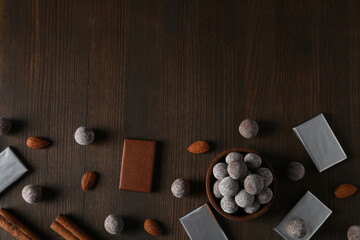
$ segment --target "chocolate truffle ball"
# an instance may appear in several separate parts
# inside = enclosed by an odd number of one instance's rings
[[[297,239],[302,238],[307,234],[307,228],[306,224],[302,219],[296,218],[294,219],[293,219],[288,223],[287,230],[288,234],[293,238]]]
[[[218,180],[214,183],[213,188],[213,193],[216,198],[222,198],[223,196],[220,192],[219,188],[220,180]]]
[[[219,190],[221,194],[225,197],[231,197],[235,196],[238,192],[239,188],[239,183],[235,180],[230,177],[226,177],[220,181],[219,186]]]
[[[118,215],[116,215],[112,214],[107,217],[104,222],[104,226],[107,232],[108,232],[111,234],[120,234],[122,231],[124,227],[124,223],[122,218]]]
[[[263,178],[265,186],[267,187],[268,186],[273,182],[273,175],[271,171],[267,168],[262,167],[258,169],[257,174]]]
[[[75,131],[74,137],[77,143],[81,145],[87,145],[91,144],[94,140],[94,133],[92,129],[82,126]]]
[[[22,196],[25,201],[30,204],[36,203],[42,199],[42,189],[40,186],[36,185],[28,185],[24,187],[22,191]]]
[[[227,176],[228,176],[227,168],[227,164],[222,162],[219,162],[221,163],[217,163],[214,167],[213,170],[213,174],[215,178],[220,180],[226,177]]]
[[[236,204],[240,207],[245,208],[252,205],[254,201],[254,195],[252,195],[246,192],[247,191],[243,189],[235,196],[235,200]]]
[[[231,178],[236,179],[234,180],[238,180],[241,178],[245,177],[247,173],[247,167],[245,163],[241,161],[232,161],[234,162],[230,162],[227,167],[227,171]]]
[[[247,139],[255,137],[258,133],[259,128],[257,122],[253,120],[249,119],[246,119],[242,121],[239,127],[239,131],[242,136]]]
[[[0,135],[2,135],[7,134],[10,130],[12,125],[11,121],[6,118],[0,117]]]
[[[253,203],[254,204],[252,204],[249,206],[244,208],[244,211],[249,214],[252,214],[256,212],[260,209],[260,205],[256,199],[255,199]]]
[[[257,196],[258,202],[261,204],[265,204],[269,203],[272,199],[273,197],[273,193],[271,189],[267,187],[265,187],[263,191],[260,192]]]
[[[230,164],[230,162],[235,161],[243,161],[243,155],[241,153],[237,152],[230,152],[225,158],[225,162],[228,164]]]
[[[220,202],[220,205],[224,212],[228,213],[229,214],[235,213],[238,209],[238,205],[235,202],[234,198],[230,197],[223,197]]]
[[[303,178],[305,174],[305,169],[303,165],[301,163],[297,162],[292,162],[287,165],[285,173],[286,173],[287,177],[291,180],[295,181],[299,180]]]
[[[350,227],[347,232],[347,236],[348,240],[360,240],[360,226],[358,225],[354,225]]]
[[[176,198],[182,198],[189,194],[190,190],[190,186],[189,182],[181,178],[177,178],[173,183],[171,187],[171,190],[173,194]]]
[[[244,185],[245,190],[250,194],[254,195],[260,193],[264,188],[264,182],[262,178],[259,175],[255,174],[250,174],[245,178]]]
[[[252,153],[248,153],[244,158],[244,161],[248,167],[248,168],[253,169],[259,168],[261,166],[262,162],[261,157],[256,154]]]

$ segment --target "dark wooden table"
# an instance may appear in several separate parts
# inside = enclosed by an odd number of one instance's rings
[[[61,239],[48,227],[60,212],[66,214],[98,239],[153,239],[141,229],[145,218],[157,219],[167,232],[161,239],[188,239],[178,219],[207,201],[204,184],[206,171],[211,161],[219,152],[232,147],[251,148],[265,155],[273,164],[279,181],[279,190],[273,207],[259,219],[244,223],[232,222],[216,214],[218,221],[230,239],[282,239],[272,230],[306,191],[310,190],[334,212],[312,239],[340,240],[345,238],[349,225],[359,224],[359,195],[343,200],[336,200],[332,193],[334,188],[341,183],[359,184],[360,155],[358,126],[360,115],[359,95],[360,89],[360,4],[358,0],[251,1],[247,0],[222,1],[134,0],[125,1],[21,0],[0,0],[0,115],[12,119],[15,125],[10,134],[0,137],[0,150],[12,145],[19,156],[32,171],[0,195],[0,206],[8,209],[46,239]],[[155,172],[154,191],[150,194],[118,191],[118,187],[123,138],[153,139],[160,143]],[[348,160],[319,174],[291,128],[320,113],[324,113],[348,156]],[[26,204],[21,197],[21,188],[30,183],[45,187],[46,199],[35,205]],[[127,227],[121,236],[111,236],[104,230],[103,221],[111,213],[122,214]],[[260,133],[255,139],[247,140],[238,135],[238,124],[246,117],[255,118],[260,124]],[[193,193],[185,199],[175,199],[170,192],[171,182],[180,176],[191,181]],[[77,144],[73,138],[74,131],[83,124],[96,130],[96,143],[85,147]],[[304,180],[292,182],[285,177],[284,168],[289,161],[301,161],[307,170]],[[88,170],[96,171],[100,177],[95,189],[85,193],[80,188],[81,175]],[[212,151],[202,155],[189,154],[185,149],[194,141],[203,139],[212,142]],[[53,144],[45,150],[34,150],[26,147],[25,140],[32,135],[49,138]],[[0,240],[14,239],[7,233],[0,229]]]

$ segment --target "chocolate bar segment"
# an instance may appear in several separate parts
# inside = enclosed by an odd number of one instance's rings
[[[119,189],[123,190],[141,192],[151,192],[154,165],[155,157],[156,143],[155,141],[141,140],[129,139],[125,139],[123,147],[122,164],[121,168]]]

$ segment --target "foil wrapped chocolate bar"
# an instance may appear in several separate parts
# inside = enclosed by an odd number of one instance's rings
[[[9,146],[5,150],[0,153],[0,193],[16,181],[28,171],[28,170],[21,162],[18,158],[13,152]]]
[[[307,232],[305,236],[300,239],[302,240],[306,240],[310,239],[321,226],[330,215],[333,212],[327,207],[318,199],[310,192],[308,191],[283,219],[274,229],[277,233],[287,240],[291,240],[295,239],[291,237],[288,232],[287,229],[289,222],[294,219],[302,219],[306,223],[307,227]]]
[[[119,189],[123,190],[141,192],[151,192],[154,164],[155,158],[156,142],[154,141],[143,140],[129,139],[124,140],[123,150],[121,171]]]
[[[293,129],[302,143],[305,148],[313,161],[319,172],[321,172],[334,165],[346,159],[347,157],[341,146],[327,122],[323,114],[317,116],[294,128]]]
[[[188,235],[190,239],[195,240],[226,240],[228,239],[219,225],[209,207],[206,203],[200,207],[196,209],[180,219],[180,221]]]

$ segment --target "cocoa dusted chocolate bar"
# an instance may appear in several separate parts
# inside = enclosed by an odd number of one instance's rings
[[[122,158],[122,164],[121,168],[119,189],[122,190],[151,193],[153,174],[154,164],[155,160],[156,142],[147,140],[128,139],[124,139],[123,151]]]

